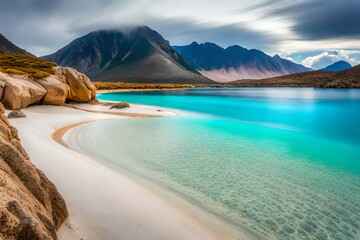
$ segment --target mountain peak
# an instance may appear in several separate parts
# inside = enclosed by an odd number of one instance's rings
[[[55,53],[44,57],[45,59],[56,62],[61,66],[67,66],[75,68],[91,77],[95,81],[150,83],[207,83],[212,82],[190,67],[185,61],[170,45],[159,33],[146,26],[135,27],[120,29],[112,29],[95,31],[77,39]]]
[[[338,61],[322,69],[319,70],[326,71],[330,71],[337,72],[349,69],[352,67],[348,62],[342,60]]]

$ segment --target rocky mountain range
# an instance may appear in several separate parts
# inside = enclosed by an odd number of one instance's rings
[[[145,26],[127,30],[107,30],[92,32],[73,41],[69,44],[55,53],[42,58],[55,62],[62,66],[72,67],[88,75],[93,81],[108,82],[124,82],[147,83],[211,83],[212,81],[203,76],[199,73],[191,68],[185,61],[170,45],[159,33]]]
[[[340,61],[336,62],[320,70],[325,71],[330,71],[337,72],[349,69],[352,67],[348,62],[344,61]]]
[[[272,57],[259,50],[253,49],[249,50],[237,45],[229,47],[225,49],[213,43],[206,43],[198,44],[196,41],[191,44],[186,46],[173,46],[174,49],[188,62],[190,66],[199,71],[203,75],[215,81],[224,83],[242,79],[257,79],[273,77],[290,74],[306,72],[312,69],[310,69],[282,58],[278,55]]]

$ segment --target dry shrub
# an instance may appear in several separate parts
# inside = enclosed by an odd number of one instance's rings
[[[40,79],[48,77],[50,75],[55,73],[53,67],[57,66],[57,64],[53,62],[49,62],[39,58],[31,56],[21,55],[16,55],[0,54],[0,71],[6,73],[13,74],[26,75],[33,78]]]

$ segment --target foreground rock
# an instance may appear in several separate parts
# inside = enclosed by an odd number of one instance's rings
[[[33,79],[26,76],[16,75],[11,75],[0,72],[0,101],[2,102],[6,109],[17,109],[24,108],[30,105],[37,104],[64,105],[66,101],[70,101],[82,103],[94,101],[96,98],[96,88],[85,75],[71,68],[55,67],[55,74],[43,79]]]
[[[59,74],[56,78],[56,76],[50,76],[44,79],[37,80],[37,81],[42,87],[46,89],[47,92],[43,100],[43,104],[56,105],[63,105],[67,99],[70,89],[69,85],[66,84],[66,82],[59,81]],[[60,80],[62,79],[61,77]]]
[[[7,117],[10,118],[23,118],[27,116],[20,110],[14,110],[10,112]]]
[[[12,240],[19,239],[45,240],[57,239],[56,232],[68,215],[65,203],[63,199],[52,182],[47,179],[45,175],[32,164],[27,154],[21,145],[16,129],[12,127],[4,115],[4,107],[0,102],[0,202],[0,239]]]
[[[95,100],[96,96],[96,89],[94,85],[93,85],[88,77],[82,73],[79,72],[74,69],[70,68],[66,68],[58,67],[57,70],[56,75],[60,78],[62,82],[66,83],[70,88],[68,96],[68,100],[75,102],[84,103],[94,100]]]

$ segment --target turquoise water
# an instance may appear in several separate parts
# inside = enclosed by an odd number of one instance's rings
[[[197,113],[164,118],[136,119],[101,121],[79,126],[68,133],[65,140],[74,149],[93,156],[103,163],[111,165],[139,178],[148,183],[170,192],[188,203],[190,209],[207,221],[230,233],[236,239],[360,239],[360,90],[282,89],[189,89],[191,90],[135,92],[100,94],[98,98],[102,100],[123,101],[181,109]]]

